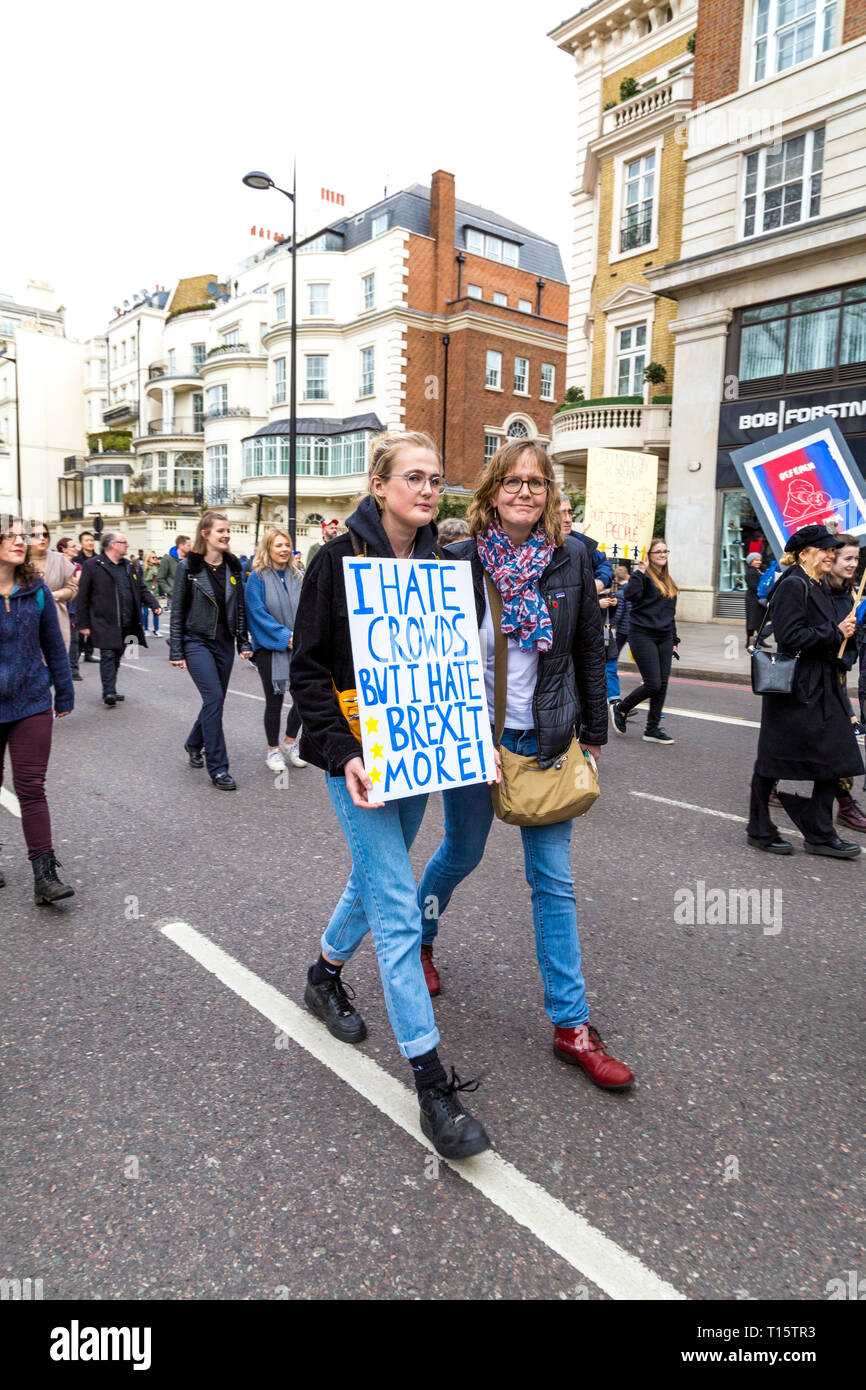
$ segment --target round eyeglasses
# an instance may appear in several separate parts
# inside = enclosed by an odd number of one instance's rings
[[[536,477],[525,479],[514,476],[509,476],[502,480],[501,485],[505,492],[514,495],[518,495],[524,486],[528,487],[531,495],[539,496],[545,493],[550,485],[549,480],[541,477]]]

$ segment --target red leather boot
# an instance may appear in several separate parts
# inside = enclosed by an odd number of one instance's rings
[[[608,1054],[596,1029],[587,1023],[571,1029],[555,1027],[553,1048],[555,1053],[562,1061],[580,1066],[594,1083],[604,1089],[620,1091],[629,1088],[635,1079],[629,1068]]]
[[[857,802],[849,795],[837,795],[838,811],[836,817],[837,822],[843,824],[849,828],[861,832],[866,831],[866,816]]]
[[[439,974],[433,961],[433,945],[422,945],[420,952],[422,966],[426,983],[431,997],[435,997],[439,995],[441,987]]]

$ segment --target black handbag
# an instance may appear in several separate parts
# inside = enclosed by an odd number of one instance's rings
[[[772,652],[759,649],[760,637],[771,611],[772,602],[779,585],[788,577],[783,575],[771,592],[763,618],[754,639],[754,644],[751,657],[751,684],[753,693],[761,695],[770,694],[791,695],[796,679],[800,655],[799,651],[792,656],[781,655],[778,651]]]

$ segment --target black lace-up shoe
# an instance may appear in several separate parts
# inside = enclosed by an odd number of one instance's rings
[[[611,718],[615,731],[620,735],[625,736],[627,732],[627,717],[621,708],[621,701],[616,700],[611,702],[610,707],[610,712]]]
[[[450,1159],[464,1159],[480,1153],[491,1147],[489,1139],[482,1125],[464,1109],[456,1092],[477,1090],[478,1081],[462,1082],[452,1067],[451,1081],[425,1090],[419,1096],[421,1129],[441,1156]]]
[[[303,1001],[313,1014],[323,1021],[329,1032],[338,1040],[352,1044],[361,1043],[367,1036],[366,1026],[360,1015],[350,1002],[355,996],[354,991],[343,983],[339,976],[327,979],[316,986],[311,982],[311,969],[308,974]]]
[[[213,775],[211,779],[213,784],[218,790],[225,791],[233,791],[237,789],[237,784],[228,772],[224,770]]]
[[[34,900],[37,905],[49,904],[58,900],[74,896],[74,889],[61,881],[57,873],[57,868],[62,866],[52,851],[36,857],[31,861],[34,875]]]

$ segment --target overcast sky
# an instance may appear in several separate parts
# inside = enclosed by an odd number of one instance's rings
[[[345,193],[354,210],[415,181],[425,184],[438,166],[456,174],[458,197],[487,206],[556,241],[569,268],[570,193],[575,184],[575,63],[546,37],[549,30],[584,6],[557,0],[529,4],[511,0],[351,0],[261,0],[256,4],[175,0],[52,0],[7,6],[3,24],[3,121],[0,125],[0,290],[18,297],[29,279],[50,281],[67,307],[67,332],[78,339],[103,331],[115,305],[140,290],[199,273],[227,274],[248,251],[251,223],[287,232],[291,205],[277,193],[248,191],[239,180],[251,168],[263,169],[285,187],[297,155],[299,206],[323,185]]]

